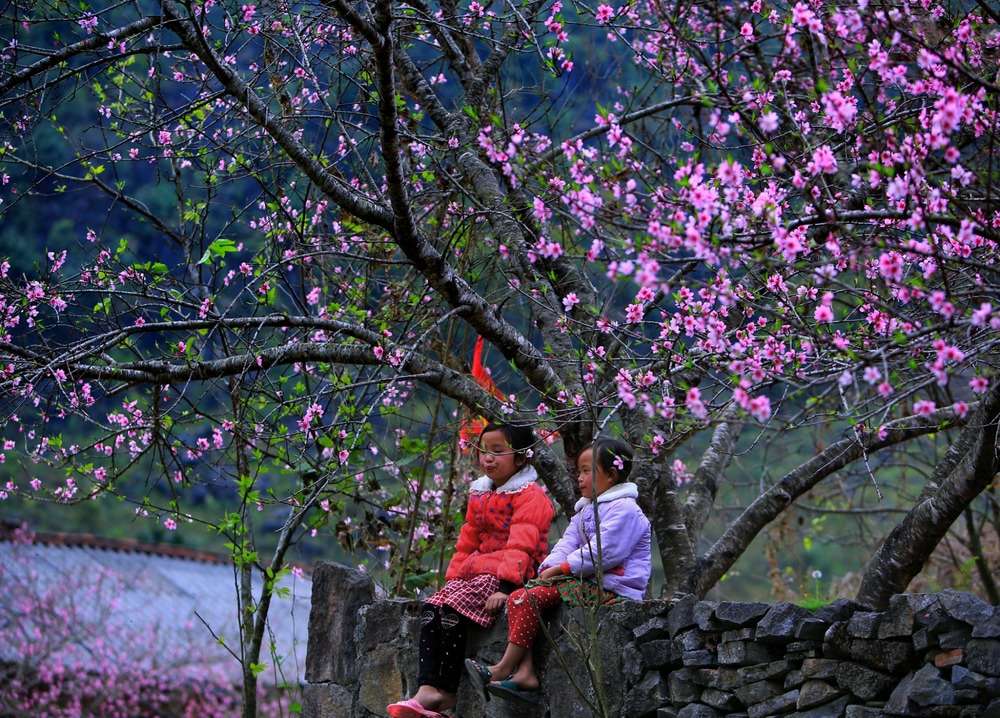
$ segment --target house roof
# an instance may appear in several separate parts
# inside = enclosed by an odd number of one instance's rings
[[[168,657],[168,663],[185,657],[239,682],[241,668],[225,646],[239,654],[240,640],[237,619],[237,577],[227,557],[181,547],[143,544],[135,541],[103,538],[88,534],[37,533],[28,544],[15,540],[16,526],[6,522],[0,526],[0,583],[6,586],[0,593],[0,618],[20,615],[13,603],[28,596],[58,596],[59,592],[84,595],[97,591],[114,592],[100,601],[77,601],[72,607],[77,620],[108,628],[100,632],[132,645],[124,650],[138,663],[148,662],[151,654]],[[261,661],[269,666],[260,677],[265,684],[303,682],[311,583],[307,574],[300,577],[288,576],[278,585],[290,589],[287,597],[274,596],[269,612],[270,633],[263,642]],[[12,642],[0,646],[0,661],[19,661]],[[273,636],[283,675],[275,675],[275,661],[266,652]],[[256,571],[253,582],[255,599],[261,594],[261,576]],[[16,585],[20,590],[7,590]]]

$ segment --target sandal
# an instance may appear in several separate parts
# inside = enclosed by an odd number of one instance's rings
[[[391,718],[448,718],[443,714],[424,707],[414,698],[391,704],[386,707],[387,712]]]
[[[487,689],[487,685],[492,681],[492,675],[489,669],[477,661],[468,657],[465,661],[465,666],[473,685],[483,696],[484,701],[490,701],[490,695]]]
[[[493,695],[529,706],[538,706],[541,700],[541,692],[540,688],[532,689],[526,689],[517,685],[513,680],[508,679],[502,681],[492,682],[488,684],[487,689]]]

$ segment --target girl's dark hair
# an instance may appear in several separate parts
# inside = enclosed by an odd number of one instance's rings
[[[633,452],[630,446],[623,441],[611,438],[602,437],[595,439],[593,443],[584,449],[591,448],[594,460],[606,474],[617,477],[616,483],[626,482],[632,468]],[[620,459],[621,468],[615,463],[616,459]]]
[[[514,454],[520,465],[526,464],[530,461],[527,452],[534,445],[536,440],[534,432],[530,426],[521,426],[495,422],[489,422],[480,433],[477,445],[477,456],[484,436],[487,432],[498,431],[502,433],[513,450]]]

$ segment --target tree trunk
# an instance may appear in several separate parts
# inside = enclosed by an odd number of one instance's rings
[[[715,502],[719,486],[724,478],[724,474],[733,457],[735,446],[743,427],[743,422],[737,419],[738,406],[734,404],[727,411],[714,431],[709,447],[705,451],[696,472],[684,506],[684,520],[690,540],[692,553],[697,553],[699,540]]]
[[[996,383],[969,422],[959,441],[971,447],[954,466],[931,496],[921,499],[889,534],[867,565],[857,597],[858,602],[877,608],[885,607],[892,595],[904,591],[912,579],[921,569],[943,536],[975,498],[991,484],[1000,464],[997,455],[997,440],[1000,427],[1000,383]]]

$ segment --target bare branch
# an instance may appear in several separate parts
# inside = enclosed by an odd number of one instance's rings
[[[956,425],[965,423],[952,408],[945,408],[926,416],[910,416],[886,424],[881,433],[865,433],[862,444],[853,436],[838,441],[790,472],[748,506],[715,543],[710,550],[699,559],[690,580],[690,590],[702,597],[728,571],[761,530],[796,500],[824,479],[862,456],[865,450],[869,453]]]

